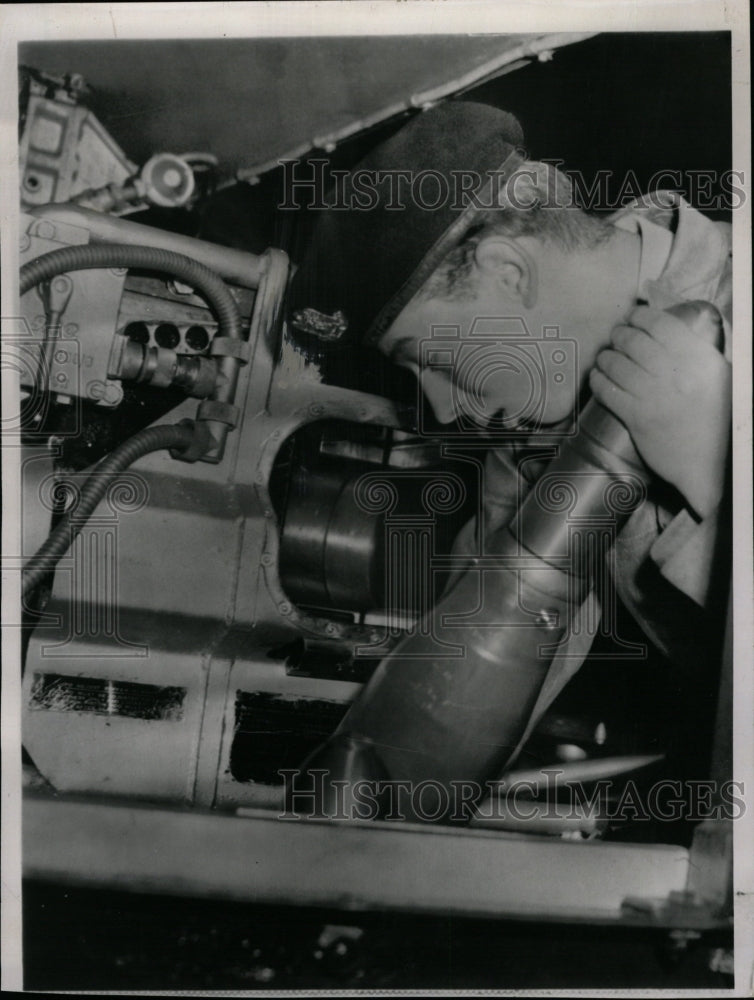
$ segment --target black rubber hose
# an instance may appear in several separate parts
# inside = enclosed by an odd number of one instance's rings
[[[238,340],[241,335],[241,318],[236,302],[221,277],[210,269],[186,256],[170,251],[149,247],[124,244],[94,244],[67,247],[52,251],[24,265],[21,269],[21,294],[59,274],[71,271],[113,267],[137,268],[170,274],[202,293],[214,310],[220,327],[220,335]]]
[[[23,569],[23,596],[27,597],[45,576],[53,570],[62,556],[68,549],[89,517],[112,485],[115,477],[140,457],[152,452],[165,449],[185,450],[194,440],[193,424],[186,424],[162,425],[141,430],[124,442],[96,466],[83,486],[78,501],[69,513],[65,514],[48,538]]]

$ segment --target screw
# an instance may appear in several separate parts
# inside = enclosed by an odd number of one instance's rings
[[[291,612],[291,606],[288,602],[284,601],[278,605],[278,609],[281,614],[285,616],[289,615]]]
[[[20,252],[22,253],[28,250],[31,244],[31,240],[28,234],[22,234],[20,239],[19,248]]]
[[[309,410],[310,414],[314,416],[319,416],[324,413],[324,407],[320,404],[314,403],[310,405]]]
[[[79,325],[75,323],[69,323],[64,326],[64,331],[67,335],[71,336],[75,334],[79,331]]]
[[[123,396],[123,391],[120,385],[113,383],[105,385],[102,397],[107,404],[115,406],[119,403]]]
[[[67,383],[68,380],[66,375],[63,373],[58,373],[56,377],[56,381],[61,385]]]
[[[262,565],[266,566],[270,566],[273,561],[273,556],[269,553],[264,553],[261,558]]]
[[[60,351],[55,352],[54,359],[57,363],[62,364],[66,363],[68,360],[68,355],[66,351]]]
[[[48,221],[41,221],[37,227],[36,231],[36,235],[43,239],[54,239],[56,232],[54,225]]]
[[[168,168],[163,175],[163,181],[168,187],[175,188],[180,187],[181,181],[181,174],[176,168]]]

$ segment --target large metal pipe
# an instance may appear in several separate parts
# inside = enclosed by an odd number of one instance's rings
[[[207,267],[216,271],[228,282],[251,289],[257,288],[267,267],[266,258],[242,251],[214,244],[195,238],[144,225],[67,203],[54,203],[31,209],[29,214],[37,218],[74,226],[88,230],[94,243],[124,243],[171,251],[191,258]]]
[[[429,782],[421,801],[422,814],[412,813],[416,797],[405,798],[403,813],[415,819],[444,817],[452,810],[459,782],[482,784],[500,774],[523,734],[559,642],[565,638],[570,619],[588,593],[607,543],[643,498],[651,473],[642,463],[623,424],[593,399],[581,412],[579,435],[567,442],[523,502],[514,521],[487,540],[487,551],[501,558],[502,568],[486,569],[473,565],[430,612],[429,627],[405,638],[380,665],[343,720],[332,740],[306,763],[304,769],[329,771],[319,812],[328,815],[335,802],[334,789],[342,812],[343,789],[335,784],[356,774],[354,747],[361,746],[373,772],[375,756],[392,781]],[[689,303],[671,310],[702,335],[717,335],[719,315],[705,303]],[[338,769],[338,748],[349,768]],[[454,644],[461,655],[448,656]]]

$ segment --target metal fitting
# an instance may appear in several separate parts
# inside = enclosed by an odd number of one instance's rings
[[[212,394],[217,381],[217,364],[213,359],[195,356],[179,355],[173,350],[140,344],[120,335],[115,335],[108,369],[110,377],[162,387],[178,387],[192,397],[204,399]]]

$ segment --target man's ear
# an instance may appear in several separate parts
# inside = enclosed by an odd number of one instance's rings
[[[495,284],[508,301],[520,303],[526,308],[532,308],[537,301],[538,273],[536,261],[517,241],[498,234],[492,234],[480,239],[475,248],[475,261],[481,273]]]

